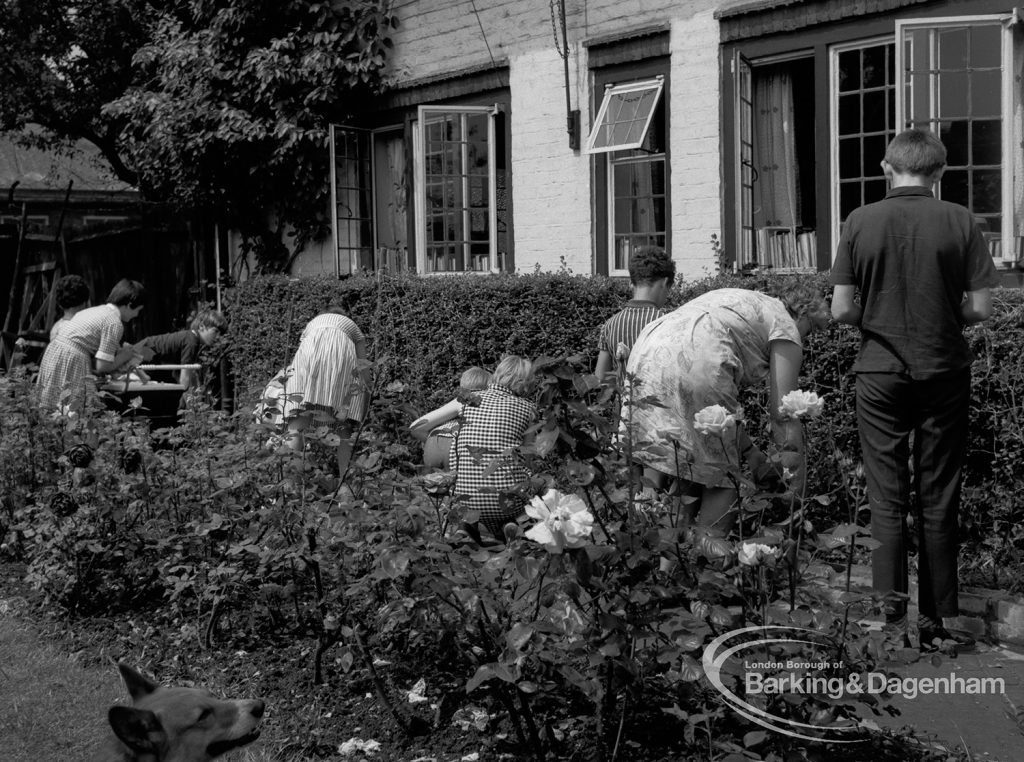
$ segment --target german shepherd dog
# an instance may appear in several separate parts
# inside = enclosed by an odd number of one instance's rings
[[[265,706],[263,700],[219,700],[206,690],[192,688],[159,686],[125,664],[117,664],[121,676],[133,702],[132,706],[114,705],[107,714],[114,736],[95,762],[207,762],[228,751],[250,743],[259,736],[259,725]]]

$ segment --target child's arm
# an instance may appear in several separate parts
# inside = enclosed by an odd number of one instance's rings
[[[961,306],[961,313],[966,325],[982,322],[992,316],[992,304],[991,291],[988,287],[977,290],[967,292]]]
[[[606,374],[610,372],[612,368],[612,358],[610,354],[606,349],[601,349],[596,362],[594,373],[598,380],[602,380]]]
[[[425,440],[431,431],[438,426],[456,418],[462,413],[463,404],[457,400],[453,400],[443,406],[428,413],[414,421],[410,426],[411,433],[419,439]]]
[[[852,285],[835,285],[831,305],[831,311],[833,318],[839,322],[859,327],[862,316],[862,306],[854,301],[856,287]]]

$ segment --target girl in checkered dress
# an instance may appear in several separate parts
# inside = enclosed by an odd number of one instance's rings
[[[480,522],[491,532],[500,538],[504,524],[517,518],[525,504],[525,499],[513,493],[514,489],[528,478],[528,471],[517,461],[514,449],[521,445],[527,429],[538,415],[536,404],[526,398],[533,385],[533,370],[531,361],[517,356],[507,356],[495,368],[489,388],[480,395],[479,405],[465,405],[462,410],[460,429],[451,447],[451,462],[456,473],[454,494],[467,496],[466,507],[479,512]]]
[[[55,339],[48,344],[41,360],[37,381],[41,408],[56,409],[65,403],[72,411],[84,407],[87,385],[94,374],[107,374],[137,365],[144,358],[134,346],[120,347],[124,324],[137,317],[142,310],[146,297],[145,289],[140,282],[123,279],[114,286],[104,305],[81,310],[63,325]]]

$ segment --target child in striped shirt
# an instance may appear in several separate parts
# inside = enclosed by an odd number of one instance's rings
[[[622,309],[603,324],[600,331],[598,359],[594,371],[599,380],[625,363],[627,357],[617,357],[617,351],[620,344],[624,345],[628,354],[639,334],[646,325],[665,314],[663,307],[674,283],[676,269],[675,264],[662,247],[646,246],[638,249],[630,257],[629,270],[633,293],[632,299]]]

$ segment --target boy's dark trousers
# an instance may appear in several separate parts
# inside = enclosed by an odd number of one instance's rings
[[[908,515],[912,490],[916,492],[920,515],[917,525],[919,560],[919,615],[934,618],[958,615],[957,585],[958,521],[962,466],[966,450],[970,392],[970,368],[916,381],[903,373],[857,373],[856,386],[857,417],[871,514],[872,537],[883,544],[872,552],[873,588],[880,592],[908,593]],[[890,619],[906,614],[906,603],[901,601],[887,610]],[[908,462],[913,455],[913,473]]]

